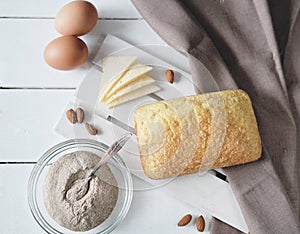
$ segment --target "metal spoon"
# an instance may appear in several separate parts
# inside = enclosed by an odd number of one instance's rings
[[[132,133],[128,133],[124,135],[120,138],[120,139],[113,143],[108,149],[104,155],[101,159],[95,166],[83,179],[79,179],[75,181],[71,188],[66,192],[66,198],[71,202],[77,201],[81,199],[84,195],[85,196],[88,191],[89,187],[89,182],[92,177],[101,166],[107,163],[109,159],[116,155],[119,150],[122,149],[125,144],[133,134]]]
[[[105,154],[101,159],[95,166],[86,176],[85,178],[90,179],[95,173],[103,164],[107,163],[107,161],[115,155],[116,155],[118,151],[122,149],[125,144],[133,134],[132,133],[128,133],[124,135],[120,138],[120,139],[114,142],[108,149]]]

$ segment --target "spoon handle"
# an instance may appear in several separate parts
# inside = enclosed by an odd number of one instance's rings
[[[101,166],[102,165],[108,162],[109,159],[116,155],[118,151],[122,149],[125,144],[133,134],[132,133],[128,133],[126,134],[125,134],[118,140],[113,143],[108,149],[104,155],[101,159],[89,173],[86,177],[87,178],[88,178],[92,177],[95,173]]]

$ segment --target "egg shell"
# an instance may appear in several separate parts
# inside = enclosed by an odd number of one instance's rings
[[[97,22],[98,16],[97,10],[93,4],[87,1],[74,1],[67,4],[60,9],[56,16],[54,24],[56,29],[60,34],[65,35],[73,35],[80,36],[85,34],[89,32],[95,26]]]
[[[88,58],[88,49],[85,43],[80,39],[74,36],[63,36],[58,38],[57,38],[50,42],[46,47],[44,51],[44,58],[47,64],[54,68],[61,70],[70,70],[75,68],[83,64]]]

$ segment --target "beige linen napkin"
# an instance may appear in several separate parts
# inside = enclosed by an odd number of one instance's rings
[[[231,186],[239,203],[251,233],[300,233],[299,226],[300,136],[300,121],[300,36],[299,1],[291,0],[286,1],[274,0],[188,0],[184,1],[174,0],[131,0],[145,19],[162,38],[171,46],[187,55],[196,90],[200,92],[207,92],[240,88],[246,91],[251,97],[257,118],[263,145],[263,156],[259,161],[225,169]],[[213,220],[211,232],[223,234],[240,232],[217,220]]]

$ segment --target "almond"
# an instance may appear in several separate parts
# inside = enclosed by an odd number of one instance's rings
[[[174,72],[171,70],[167,70],[165,71],[166,79],[167,81],[172,84],[174,81]]]
[[[196,221],[196,227],[199,232],[203,232],[205,228],[205,220],[203,216],[202,215],[198,217]]]
[[[96,135],[98,132],[98,130],[92,125],[88,123],[85,124],[86,130],[87,130],[89,134],[94,135]]]
[[[66,113],[66,115],[67,119],[71,122],[69,123],[75,124],[77,121],[76,114],[74,110],[72,109],[68,109]]]
[[[191,221],[192,217],[192,215],[190,214],[188,214],[183,217],[181,219],[178,223],[178,226],[185,226]]]
[[[84,119],[84,112],[82,108],[77,108],[76,111],[76,115],[78,123],[82,123]]]

